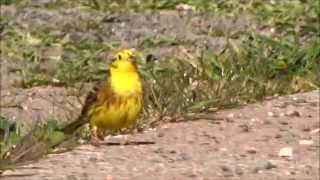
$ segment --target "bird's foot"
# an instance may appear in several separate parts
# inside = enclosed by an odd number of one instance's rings
[[[103,136],[102,138],[100,133],[99,133],[97,128],[95,127],[93,128],[92,128],[91,132],[91,136],[90,143],[95,146],[100,146],[103,140]]]
[[[90,143],[92,145],[97,147],[101,145],[101,140],[99,138],[91,136]]]

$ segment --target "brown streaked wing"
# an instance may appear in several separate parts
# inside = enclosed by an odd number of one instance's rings
[[[71,134],[84,124],[88,123],[89,119],[89,112],[92,108],[96,108],[93,106],[98,106],[102,104],[106,98],[111,99],[113,93],[112,92],[108,81],[103,80],[98,82],[97,82],[93,88],[88,94],[85,101],[84,105],[79,116],[76,121],[75,121],[63,128],[63,132],[67,134]]]

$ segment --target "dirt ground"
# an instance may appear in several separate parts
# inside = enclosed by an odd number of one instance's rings
[[[216,120],[201,120],[177,123],[168,123],[142,133],[130,136],[129,139],[133,141],[150,140],[156,144],[140,145],[105,146],[96,147],[89,145],[82,145],[70,152],[49,155],[38,162],[19,168],[14,171],[8,171],[3,174],[2,179],[10,180],[17,179],[98,179],[105,180],[128,179],[232,179],[277,179],[314,180],[319,179],[319,112],[319,90],[305,93],[276,98],[234,109],[223,110],[211,115]]]

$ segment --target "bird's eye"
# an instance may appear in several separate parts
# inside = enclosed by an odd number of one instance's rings
[[[118,55],[118,59],[121,60],[122,58],[122,56],[120,55]]]

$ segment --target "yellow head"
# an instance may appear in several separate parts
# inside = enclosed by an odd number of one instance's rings
[[[135,64],[136,57],[134,51],[135,50],[128,49],[124,49],[115,54],[112,60],[111,67],[111,71],[120,71],[125,72],[136,71],[136,62]]]
[[[126,49],[124,50],[119,51],[121,52],[116,53],[111,64],[110,72],[111,80],[111,86],[114,91],[115,92],[120,95],[124,95],[124,96],[142,92],[142,88],[139,76],[139,74],[136,67],[135,58],[135,54],[133,50]]]

